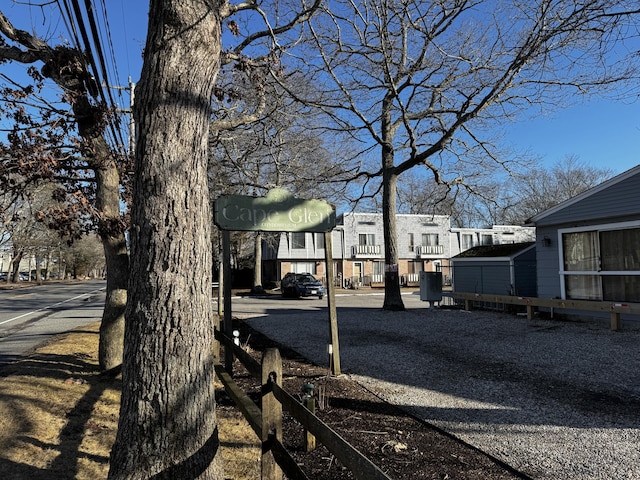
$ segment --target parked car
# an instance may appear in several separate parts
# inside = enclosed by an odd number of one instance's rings
[[[281,282],[281,292],[283,297],[292,297],[296,298],[310,296],[316,296],[320,299],[324,298],[325,290],[321,282],[315,278],[311,273],[288,273],[283,278]]]

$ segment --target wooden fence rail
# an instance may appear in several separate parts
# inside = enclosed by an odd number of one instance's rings
[[[287,410],[306,430],[312,434],[347,468],[353,473],[355,478],[361,480],[392,480],[386,474],[298,401],[281,387],[282,363],[278,349],[269,349],[263,353],[261,364],[220,331],[216,330],[216,339],[232,350],[238,359],[254,377],[261,380],[262,409],[258,407],[234,381],[230,373],[220,364],[216,364],[216,372],[227,393],[234,401],[256,434],[262,441],[262,480],[281,480],[283,471],[290,480],[309,480],[282,443],[282,409]]]
[[[552,309],[565,310],[577,310],[599,312],[610,312],[611,330],[619,330],[621,327],[621,314],[640,314],[640,304],[636,303],[595,301],[564,299],[549,299],[533,297],[527,297],[487,294],[457,292],[453,292],[449,295],[457,300],[464,300],[466,310],[471,310],[474,302],[508,304],[526,306],[527,318],[532,320],[534,313],[534,307],[544,307]]]

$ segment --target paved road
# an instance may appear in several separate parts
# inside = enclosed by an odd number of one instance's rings
[[[264,297],[234,297],[232,301],[232,309],[233,315],[265,315],[273,313],[286,313],[291,314],[296,312],[311,311],[317,311],[327,307],[327,297],[320,300],[316,297],[298,298],[283,298],[278,295]],[[368,289],[356,290],[338,289],[336,293],[336,308],[370,308],[378,310],[383,306],[384,294],[382,289]],[[411,310],[418,309],[429,309],[429,302],[420,301],[419,291],[409,290],[403,290],[402,298],[406,308]]]
[[[0,290],[0,365],[9,362],[32,349],[52,336],[101,319],[105,296],[105,282],[97,280],[90,281],[43,285],[9,290]]]

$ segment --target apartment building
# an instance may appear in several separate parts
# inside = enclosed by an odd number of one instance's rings
[[[535,239],[535,228],[514,226],[495,226],[489,229],[451,228],[450,217],[445,215],[420,215],[398,214],[397,221],[399,265],[386,266],[384,256],[384,242],[382,213],[344,213],[337,218],[336,227],[331,233],[332,251],[336,285],[342,287],[383,286],[386,267],[397,270],[402,285],[418,285],[420,271],[442,271],[445,284],[450,280],[448,259],[475,245],[511,243]],[[277,281],[288,272],[308,272],[326,280],[324,233],[281,233],[273,243],[263,245],[263,269],[264,281]]]

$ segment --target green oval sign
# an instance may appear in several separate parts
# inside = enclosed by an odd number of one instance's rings
[[[254,197],[238,195],[228,195],[219,197],[215,203],[215,213],[214,220],[216,225],[223,230],[238,231],[306,232],[324,232],[331,231],[335,226],[336,221],[335,208],[326,201],[297,199],[284,189],[274,189],[269,192],[266,197]]]

